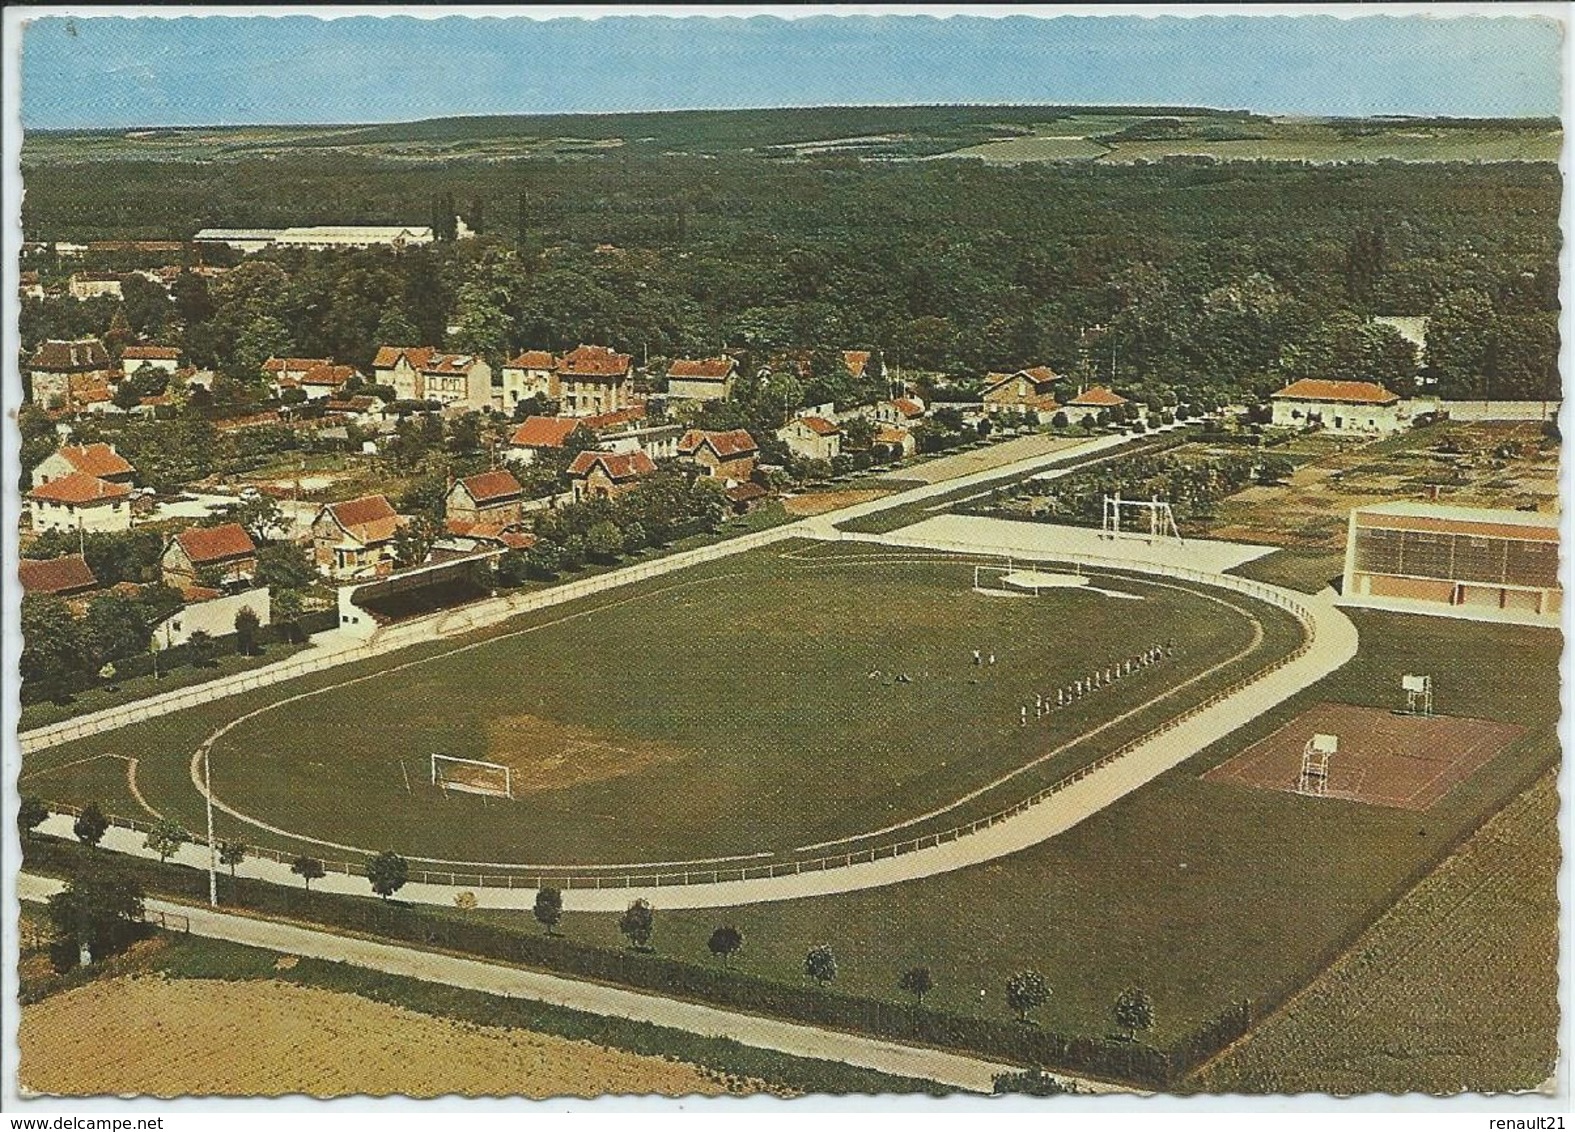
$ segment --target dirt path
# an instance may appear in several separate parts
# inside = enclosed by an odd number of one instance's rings
[[[435,1017],[350,994],[274,981],[235,981],[138,976],[107,979],[54,995],[24,1009],[19,1035],[21,1087],[30,1091],[61,1095],[249,1096],[440,1095],[557,1097],[611,1094],[716,1095],[730,1091],[722,1078],[690,1064],[517,1029],[477,1026]]]

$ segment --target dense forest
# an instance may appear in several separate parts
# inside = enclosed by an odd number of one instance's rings
[[[1405,390],[1419,371],[1414,350],[1370,315],[1430,315],[1425,373],[1446,396],[1536,397],[1556,393],[1559,172],[1547,164],[1378,164],[1329,166],[1175,161],[1135,168],[1063,163],[992,167],[969,161],[868,162],[842,156],[781,162],[751,155],[712,157],[611,152],[597,158],[412,163],[330,154],[200,163],[124,162],[28,169],[22,221],[29,240],[189,238],[199,227],[345,223],[430,223],[451,206],[482,236],[405,252],[262,252],[212,283],[190,275],[177,282],[174,303],[128,294],[124,312],[134,332],[181,343],[193,361],[249,381],[268,353],[326,354],[364,367],[380,341],[438,341],[500,360],[517,350],[603,342],[645,358],[822,347],[879,349],[892,366],[965,378],[1037,364],[1119,385],[1207,388],[1262,394],[1296,376],[1373,378]],[[28,302],[22,312],[23,344],[72,332],[104,332],[111,310],[101,303]],[[56,279],[76,265],[36,259],[26,264]]]

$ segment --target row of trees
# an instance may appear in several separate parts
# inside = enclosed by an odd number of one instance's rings
[[[1032,1013],[1048,1003],[1053,993],[1040,972],[1029,969],[1012,974],[1005,983],[1005,1000],[1020,1022],[1028,1024]],[[1132,987],[1120,992],[1113,1008],[1116,1022],[1128,1040],[1135,1040],[1137,1032],[1150,1030],[1155,1025],[1152,998],[1142,988]],[[655,924],[655,910],[648,900],[637,897],[619,918],[618,927],[632,949],[648,952],[654,950],[651,945]],[[804,975],[823,988],[829,985],[838,977],[838,962],[830,944],[818,944],[807,950],[802,967]],[[533,915],[549,934],[555,934],[563,915],[562,891],[549,886],[539,889],[533,907]],[[930,966],[917,965],[904,970],[897,979],[897,988],[912,997],[919,1007],[936,985]],[[744,936],[735,926],[724,924],[715,929],[708,940],[708,950],[727,965],[744,944]]]
[[[49,905],[59,941],[68,943],[71,956],[86,947],[96,959],[122,945],[142,913],[141,886],[94,859]],[[1005,982],[1005,1001],[1021,1023],[1030,1024],[1032,1014],[1050,1002],[1053,993],[1046,979],[1036,970],[1026,969],[1010,975]],[[1155,1025],[1152,997],[1140,987],[1130,987],[1119,993],[1112,1009],[1116,1024],[1129,1041]],[[391,849],[368,859],[365,873],[372,891],[386,902],[409,881],[409,863]],[[656,912],[650,901],[638,897],[620,915],[617,926],[633,950],[653,952]],[[162,818],[148,833],[143,845],[165,862],[192,839],[188,831],[172,818]],[[824,989],[837,979],[840,967],[831,945],[822,943],[807,950],[801,967],[805,976]],[[556,935],[564,914],[562,890],[548,885],[537,890],[532,914],[548,935]],[[110,824],[97,803],[88,803],[74,821],[73,833],[88,849],[96,851]],[[937,985],[931,967],[917,964],[902,971],[895,984],[920,1007]],[[745,944],[744,934],[729,923],[715,928],[706,942],[708,951],[728,966]],[[19,826],[26,837],[48,816],[47,806],[36,797],[26,797],[19,807]],[[299,854],[290,865],[309,891],[312,882],[326,875],[326,864],[319,858]],[[242,841],[227,839],[218,844],[218,858],[233,874],[251,850]],[[461,892],[455,902],[461,908],[475,908],[475,895]]]

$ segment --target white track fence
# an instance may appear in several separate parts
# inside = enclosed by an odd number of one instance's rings
[[[470,889],[498,888],[532,890],[547,886],[568,889],[647,888],[749,881],[842,868],[911,853],[968,837],[1021,814],[1071,786],[1118,763],[1130,753],[1302,659],[1319,645],[1317,622],[1333,610],[1316,611],[1296,592],[1246,578],[1173,566],[1088,555],[1031,558],[1013,554],[1014,563],[1050,565],[1074,562],[1084,567],[1166,577],[1239,593],[1289,612],[1303,626],[1304,638],[1296,649],[1169,718],[1151,730],[1019,800],[981,817],[935,832],[883,842],[859,849],[801,859],[785,852],[773,860],[730,866],[531,865],[464,869],[410,868],[410,882]],[[801,534],[795,526],[786,526],[710,547],[536,593],[503,599],[519,603],[510,613],[540,608]],[[831,541],[873,542],[903,548],[931,549],[980,557],[1005,558],[970,545],[943,540],[905,541],[892,536],[832,532],[820,536]],[[320,859],[328,873],[365,876],[365,860]],[[303,853],[249,847],[247,856],[289,864]],[[141,831],[151,829],[150,822],[114,816],[111,825]],[[75,816],[79,807],[51,803],[51,812]],[[1327,672],[1350,659],[1341,649],[1332,656]],[[331,659],[305,670],[313,671],[345,660]],[[1302,687],[1327,673],[1310,672]],[[359,655],[373,655],[374,650],[353,650]],[[207,844],[202,837],[193,836],[194,843]],[[1276,703],[1295,689],[1274,698]]]

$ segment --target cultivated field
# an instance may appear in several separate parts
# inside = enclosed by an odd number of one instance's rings
[[[1452,505],[1501,507],[1532,506],[1547,510],[1557,498],[1559,446],[1546,442],[1536,424],[1442,422],[1376,442],[1341,440],[1326,436],[1300,438],[1272,451],[1288,456],[1299,464],[1285,486],[1248,488],[1224,500],[1204,534],[1209,537],[1343,553],[1350,508],[1406,497],[1420,498],[1431,485],[1441,489],[1440,501]]]
[[[1360,943],[1283,1010],[1198,1075],[1197,1086],[1210,1092],[1303,1093],[1511,1091],[1543,1087],[1557,1061],[1559,913],[1557,879],[1560,865],[1557,786],[1550,776],[1505,809],[1361,938]]]
[[[611,1094],[714,1095],[731,1091],[721,1076],[693,1065],[523,1030],[462,1023],[343,993],[277,981],[234,981],[143,976],[114,978],[65,991],[24,1008],[20,1034],[20,1082],[25,1090],[56,1095],[247,1096],[442,1095],[555,1097]]]
[[[1232,594],[1227,605],[1205,592],[1128,575],[1101,578],[1096,587],[1137,597],[1124,601],[1092,588],[1014,600],[972,592],[972,564],[943,556],[871,554],[863,547],[786,544],[510,622],[484,643],[430,646],[50,749],[28,759],[26,788],[59,800],[94,798],[125,813],[129,757],[145,802],[197,828],[203,811],[190,779],[190,755],[213,728],[238,720],[211,748],[214,788],[223,805],[303,838],[442,860],[527,863],[675,861],[795,850],[925,815],[1047,753],[1057,754],[976,802],[976,816],[1014,801],[1266,663],[1297,640],[1289,616]],[[1173,657],[1041,719],[1033,700],[1115,661],[1168,640],[1177,643]],[[429,781],[432,752],[502,764],[514,771],[513,800],[443,791]],[[1217,667],[1207,680],[1085,743],[1083,733]],[[281,840],[223,814],[219,832],[262,844]],[[971,664],[975,648],[996,655],[996,664]]]

